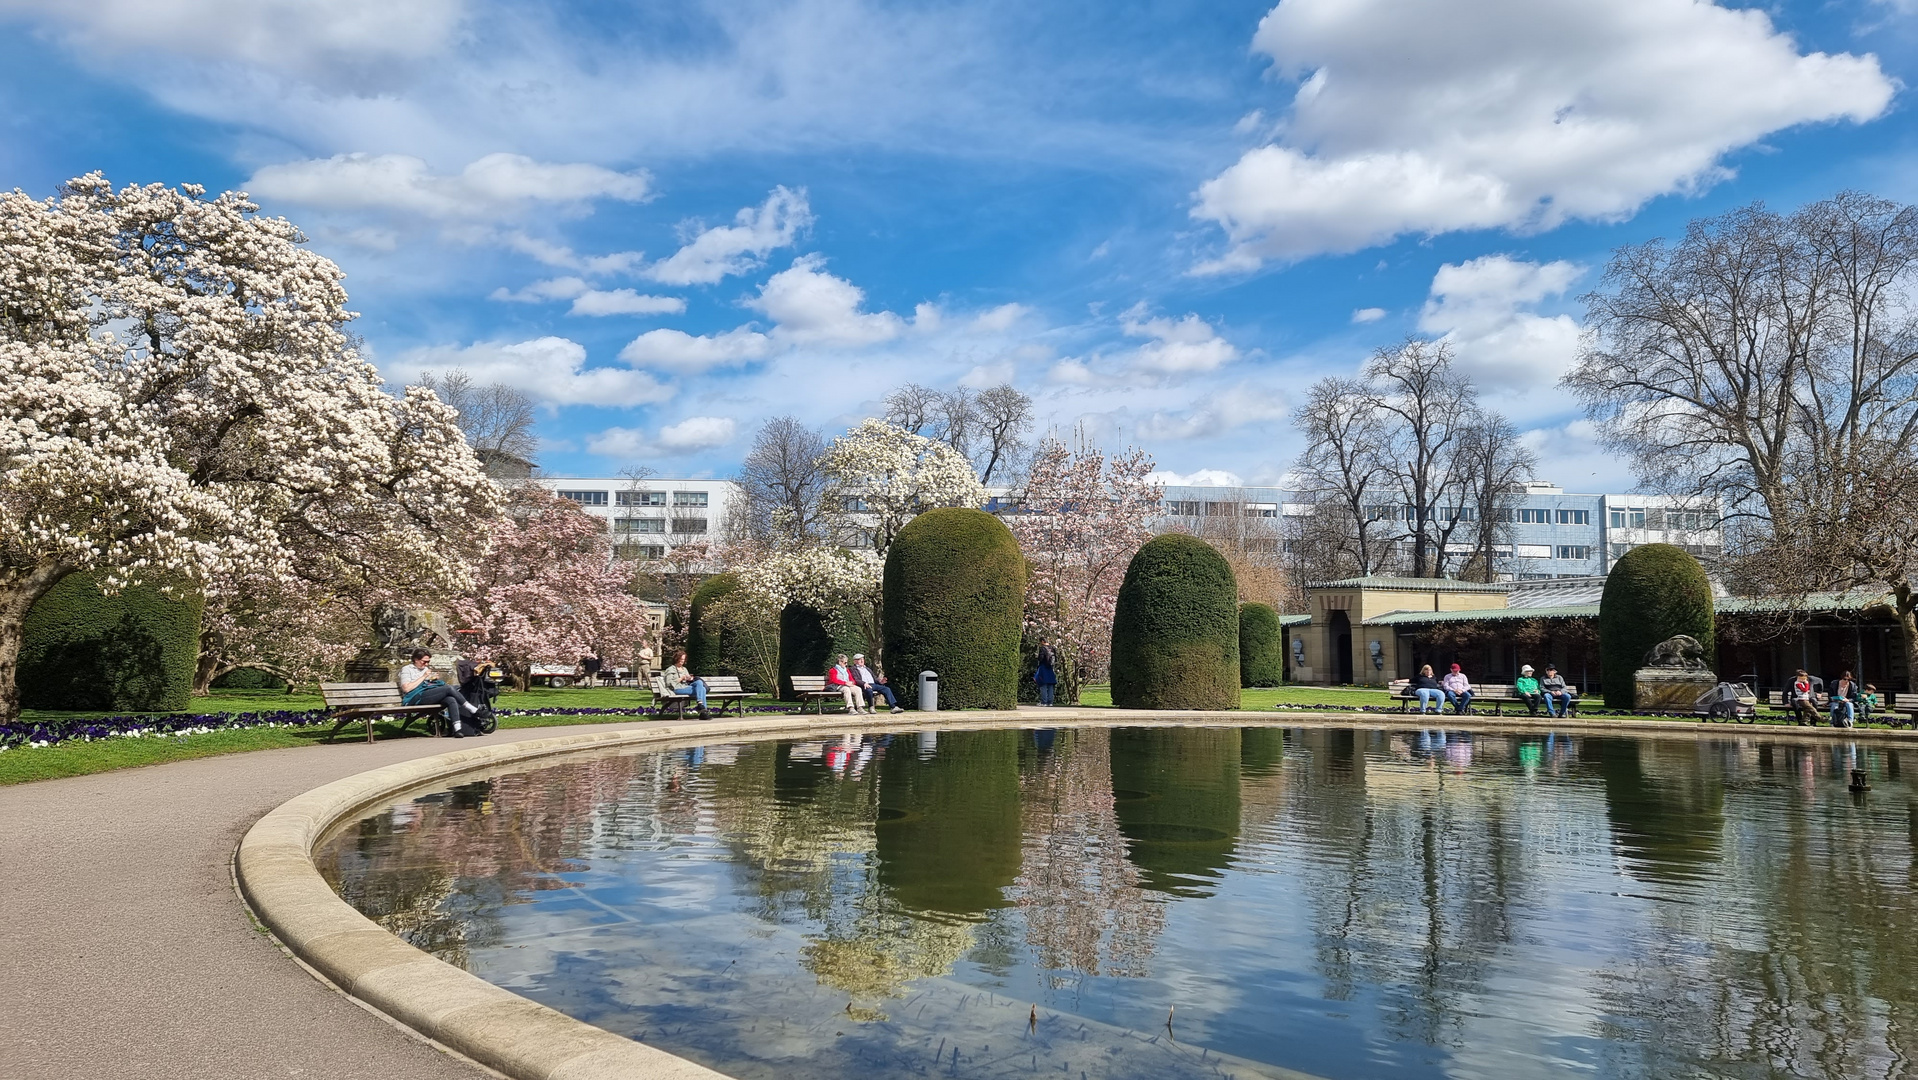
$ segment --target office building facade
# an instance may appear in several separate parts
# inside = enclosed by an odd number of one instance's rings
[[[523,482],[535,483],[578,505],[582,510],[605,521],[617,557],[628,559],[658,559],[686,545],[710,545],[724,542],[728,511],[738,494],[735,482],[721,479],[626,478],[537,476]]]

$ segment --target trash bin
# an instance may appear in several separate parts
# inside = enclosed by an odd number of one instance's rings
[[[938,711],[938,677],[935,672],[922,670],[919,674],[918,689],[918,707],[920,711]]]

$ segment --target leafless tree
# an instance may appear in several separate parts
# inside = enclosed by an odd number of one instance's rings
[[[1256,503],[1244,488],[1235,488],[1219,491],[1216,499],[1205,502],[1206,512],[1181,524],[1181,529],[1204,540],[1221,553],[1233,570],[1241,602],[1257,602],[1273,605],[1279,611],[1303,611],[1304,593],[1287,569],[1283,553],[1283,536],[1278,506]]]
[[[889,423],[915,434],[928,435],[940,410],[943,396],[939,391],[914,383],[908,383],[893,390],[884,400],[885,412],[884,417]]]
[[[1629,455],[1643,484],[1672,494],[1722,500],[1733,516],[1727,539],[1739,538],[1745,577],[1792,597],[1818,590],[1872,585],[1891,594],[1911,671],[1918,671],[1918,547],[1911,508],[1918,470],[1918,208],[1847,191],[1786,216],[1756,204],[1716,218],[1693,221],[1677,244],[1658,241],[1617,250],[1589,304],[1589,335],[1579,363],[1562,383],[1581,398],[1610,446]]]
[[[421,372],[418,384],[432,391],[459,414],[458,422],[469,443],[491,476],[509,477],[516,473],[523,475],[539,445],[534,430],[536,417],[532,400],[523,391],[498,383],[478,387],[464,369],[454,368],[443,373]]]
[[[1382,455],[1389,443],[1386,425],[1369,387],[1353,379],[1326,378],[1313,385],[1305,403],[1296,413],[1293,421],[1308,445],[1294,468],[1302,500],[1313,507],[1313,521],[1302,526],[1316,535],[1294,539],[1325,542],[1332,548],[1314,562],[1345,562],[1338,555],[1347,556],[1358,575],[1372,574],[1382,567],[1385,541],[1374,511],[1390,480],[1390,471]]]
[[[757,434],[752,448],[743,460],[739,477],[744,535],[761,542],[780,542],[803,545],[821,538],[831,516],[822,502],[827,479],[819,464],[828,444],[822,434],[789,415],[766,420]]]
[[[974,399],[975,427],[980,444],[974,460],[979,469],[980,483],[991,485],[996,474],[1003,484],[1018,469],[1033,422],[1033,400],[1009,384],[1001,384],[980,392]]]
[[[1468,520],[1473,550],[1459,573],[1461,577],[1488,583],[1497,580],[1497,551],[1512,544],[1513,511],[1519,498],[1520,483],[1534,476],[1538,464],[1536,455],[1520,441],[1518,431],[1508,419],[1495,413],[1482,413],[1479,423],[1466,431],[1458,446],[1459,472],[1464,479],[1464,505],[1470,509]]]
[[[1467,478],[1460,446],[1469,431],[1484,422],[1473,385],[1454,369],[1447,345],[1412,338],[1395,347],[1377,351],[1363,370],[1374,400],[1390,431],[1385,456],[1397,500],[1405,519],[1398,531],[1409,549],[1412,577],[1442,576],[1448,563],[1448,543],[1464,517],[1458,510],[1467,491]]]
[[[944,442],[970,460],[978,421],[975,397],[970,390],[960,387],[939,395],[935,403],[931,425],[927,434]]]

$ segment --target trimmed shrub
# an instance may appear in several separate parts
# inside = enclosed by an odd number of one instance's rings
[[[1115,707],[1147,709],[1236,709],[1240,702],[1240,667],[1237,588],[1233,573],[1221,553],[1202,540],[1183,534],[1163,534],[1146,543],[1134,555],[1118,594],[1113,629],[1111,692]]]
[[[779,695],[782,700],[793,701],[800,700],[792,687],[792,676],[797,675],[819,675],[825,672],[834,649],[834,640],[819,612],[808,606],[796,602],[787,604],[780,616],[779,651]]]
[[[735,591],[740,583],[736,574],[728,572],[707,577],[692,593],[688,605],[686,648],[689,668],[695,675],[738,675],[727,668],[724,645],[725,635],[718,623],[707,611],[709,605]]]
[[[236,668],[210,683],[213,689],[266,690],[285,689],[287,685],[285,681],[273,673],[258,668]]]
[[[1607,707],[1627,709],[1635,708],[1634,672],[1641,667],[1648,652],[1659,643],[1680,633],[1698,639],[1709,662],[1715,662],[1714,607],[1710,581],[1698,560],[1672,544],[1649,544],[1631,549],[1615,563],[1605,581],[1598,623],[1602,683]]]
[[[28,613],[17,671],[23,708],[99,711],[174,711],[188,708],[197,663],[202,599],[173,600],[152,587],[131,587],[111,596],[101,593],[91,575],[73,574],[56,584]]]
[[[1242,687],[1274,687],[1283,684],[1283,636],[1278,614],[1271,606],[1261,603],[1240,604],[1239,619],[1240,680]]]
[[[1010,530],[995,516],[969,508],[941,508],[918,515],[899,532],[888,553],[883,575],[884,664],[902,706],[916,707],[918,672],[927,669],[938,673],[940,708],[1013,708],[1017,700],[1026,563]]]

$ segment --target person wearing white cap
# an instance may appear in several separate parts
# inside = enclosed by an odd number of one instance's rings
[[[1534,676],[1534,668],[1530,665],[1523,665],[1514,684],[1514,692],[1525,703],[1529,715],[1536,716],[1540,707],[1544,702],[1539,682]]]
[[[886,684],[883,675],[878,675],[867,665],[864,654],[853,654],[852,673],[855,683],[859,685],[864,693],[869,713],[876,698],[883,698],[887,703],[891,713],[899,713],[904,711],[898,706],[894,691]]]

